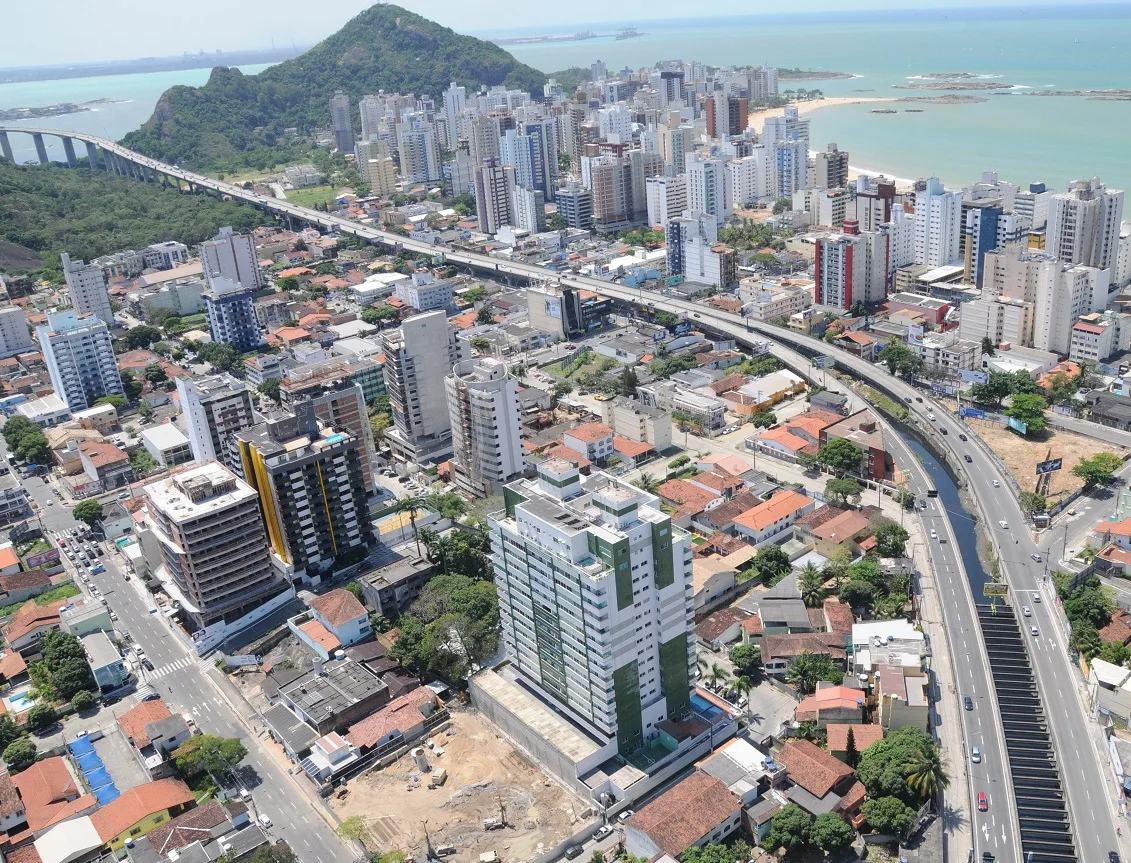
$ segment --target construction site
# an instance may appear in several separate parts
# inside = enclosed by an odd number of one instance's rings
[[[453,710],[449,726],[384,768],[371,770],[348,783],[344,796],[336,795],[331,804],[342,821],[358,816],[364,824],[362,840],[371,851],[388,852],[397,849],[423,861],[428,853],[470,863],[478,863],[481,855],[495,853],[506,863],[532,861],[579,831],[592,816],[592,806],[549,777],[498,733],[477,710]]]

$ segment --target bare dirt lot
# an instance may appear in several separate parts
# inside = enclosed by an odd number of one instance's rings
[[[1035,465],[1047,458],[1063,458],[1063,469],[1053,473],[1048,497],[1049,503],[1053,504],[1082,487],[1083,481],[1071,474],[1071,469],[1083,458],[1089,458],[1100,452],[1116,452],[1122,455],[1122,448],[1108,444],[1071,432],[1051,429],[1042,441],[1025,438],[997,423],[972,419],[970,423],[977,433],[1005,463],[1024,491],[1034,491],[1036,478]]]
[[[425,823],[433,846],[448,844],[456,847],[455,860],[473,863],[480,854],[495,850],[506,863],[520,863],[540,855],[579,830],[589,809],[585,802],[550,779],[511,745],[475,710],[453,710],[450,727],[432,738],[435,749],[426,751],[433,770],[444,768],[449,772],[446,783],[438,789],[428,789],[429,774],[422,773],[408,754],[386,768],[369,772],[348,783],[348,796],[332,803],[340,819],[361,815],[368,831],[367,846],[373,851],[412,850],[422,859]],[[500,818],[500,801],[506,809],[507,828],[488,832],[483,829],[484,818]]]

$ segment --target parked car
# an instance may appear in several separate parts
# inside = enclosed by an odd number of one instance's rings
[[[609,836],[613,833],[613,828],[607,824],[601,826],[594,832],[592,837],[594,841],[600,841]]]
[[[617,820],[622,823],[635,814],[633,809],[627,809],[622,812],[617,816]]]
[[[564,857],[571,860],[580,856],[583,852],[582,846],[578,845],[573,845],[566,848]]]

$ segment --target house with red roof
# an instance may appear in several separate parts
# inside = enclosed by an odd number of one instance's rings
[[[373,635],[366,608],[350,591],[339,588],[310,599],[308,604],[315,619],[319,622],[345,647],[368,639]]]
[[[786,798],[814,816],[829,811],[837,812],[853,823],[866,796],[863,784],[856,779],[853,769],[806,739],[790,739],[779,752],[777,760],[786,767],[791,785],[785,791]]]
[[[623,823],[625,851],[644,860],[653,860],[663,855],[674,860],[690,848],[719,843],[739,828],[742,816],[742,803],[722,781],[697,768],[687,776],[647,803]]]
[[[815,692],[801,700],[795,709],[795,721],[800,722],[815,722],[820,729],[826,727],[829,722],[840,723],[862,723],[865,703],[864,691],[839,685],[819,685]]]
[[[767,500],[753,507],[734,519],[736,533],[747,538],[754,543],[759,543],[774,536],[793,525],[801,516],[817,508],[818,502],[795,490],[780,491]]]

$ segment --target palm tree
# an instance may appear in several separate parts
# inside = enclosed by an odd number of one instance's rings
[[[950,779],[945,763],[940,755],[936,746],[932,744],[929,749],[919,754],[911,763],[906,778],[907,787],[924,798],[933,797],[949,785]]]
[[[817,607],[821,605],[826,597],[826,593],[821,574],[812,562],[806,565],[799,578],[799,587],[804,604],[808,607]]]
[[[716,662],[711,667],[708,675],[711,683],[714,688],[718,688],[718,686],[730,676],[730,672]]]
[[[648,493],[652,493],[658,488],[661,483],[655,476],[649,473],[642,473],[636,482],[637,487]]]
[[[415,513],[418,509],[422,509],[426,504],[426,498],[418,497],[412,497],[398,500],[392,509],[392,513],[399,514],[407,512],[409,515],[417,550],[418,558],[421,554],[420,545],[420,539],[416,525],[415,518]]]

